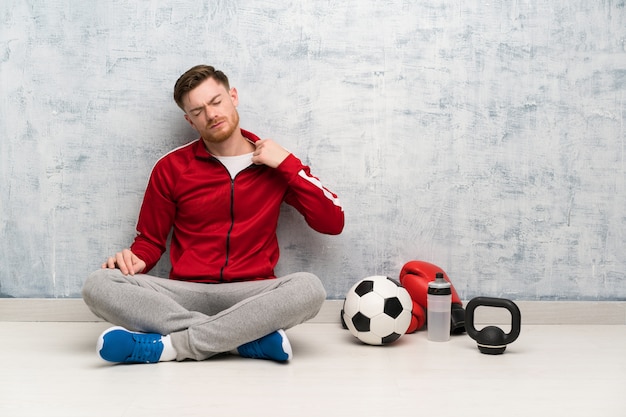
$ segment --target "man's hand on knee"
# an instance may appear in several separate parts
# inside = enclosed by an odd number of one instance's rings
[[[146,267],[146,263],[138,257],[129,249],[125,249],[120,252],[116,253],[115,256],[109,257],[106,262],[101,265],[102,269],[118,269],[125,275],[133,275],[137,273],[141,273]]]

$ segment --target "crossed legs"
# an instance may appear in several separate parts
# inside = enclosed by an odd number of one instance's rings
[[[145,332],[171,336],[171,342],[177,353],[176,360],[194,359],[203,360],[220,353],[229,352],[246,343],[260,338],[279,329],[287,329],[313,318],[319,311],[326,295],[320,280],[313,274],[302,272],[291,274],[277,279],[217,284],[208,284],[185,282],[144,275],[124,276],[119,270],[102,269],[90,274],[83,287],[83,300],[97,316],[109,322],[133,331]]]

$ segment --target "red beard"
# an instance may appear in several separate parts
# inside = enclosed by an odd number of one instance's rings
[[[213,129],[210,127],[216,124],[215,120],[210,123],[202,133],[202,137],[206,142],[211,143],[221,143],[225,141],[233,135],[239,124],[239,116],[236,109],[232,116],[216,122],[223,124],[218,127]]]

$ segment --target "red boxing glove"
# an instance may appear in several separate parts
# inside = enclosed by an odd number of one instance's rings
[[[412,316],[411,321],[406,333],[412,333],[418,330],[424,326],[426,319],[426,315],[424,309],[414,301],[412,303]]]
[[[400,273],[400,283],[406,289],[413,301],[413,317],[407,334],[413,332],[422,328],[426,321],[428,283],[435,280],[436,273],[442,272],[445,280],[451,283],[452,302],[451,317],[451,333],[461,333],[465,331],[465,312],[462,307],[462,303],[455,289],[447,275],[441,268],[433,264],[422,261],[410,261],[404,265]]]

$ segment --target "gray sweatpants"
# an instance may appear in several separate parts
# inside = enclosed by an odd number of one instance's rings
[[[95,315],[111,323],[135,331],[157,333],[170,336],[179,361],[187,359],[203,360],[220,353],[229,352],[241,345],[264,336],[279,329],[287,329],[313,318],[319,311],[326,297],[326,293],[320,280],[313,274],[301,272],[275,279],[256,281],[216,284],[207,284],[176,281],[142,274],[126,277],[118,269],[102,269],[90,274],[83,287],[83,299]]]

